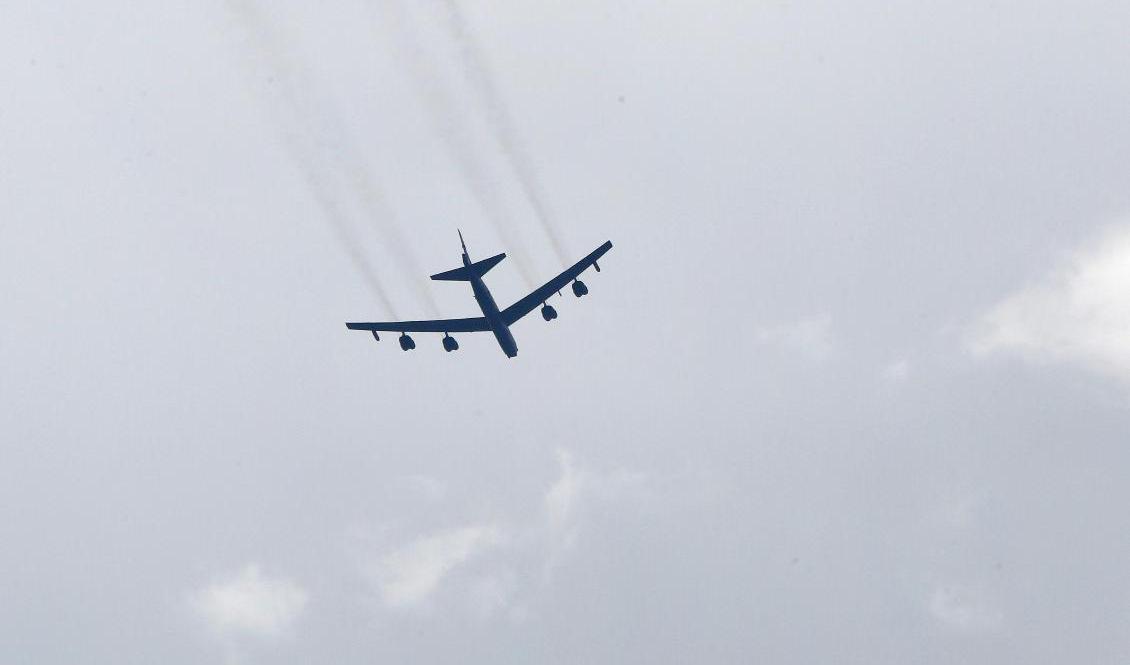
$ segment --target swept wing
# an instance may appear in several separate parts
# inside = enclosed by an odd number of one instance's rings
[[[607,241],[587,256],[545,284],[501,312],[506,325],[510,325],[523,317],[579,276],[586,269],[596,263],[599,258],[612,248],[612,241]]]
[[[444,333],[489,331],[490,327],[485,317],[476,317],[474,318],[450,319],[392,322],[352,322],[346,323],[347,328],[354,330],[389,332],[435,332]]]

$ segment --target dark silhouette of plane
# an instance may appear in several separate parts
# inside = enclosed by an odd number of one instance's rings
[[[430,332],[443,333],[442,343],[445,351],[450,352],[459,349],[458,342],[449,333],[491,331],[507,357],[517,356],[517,346],[509,327],[536,308],[541,303],[541,315],[547,322],[557,318],[557,311],[545,301],[571,282],[573,294],[578,298],[588,294],[588,287],[577,277],[590,266],[600,271],[597,260],[612,248],[612,242],[606,242],[584,258],[545,284],[505,309],[501,311],[483,280],[484,275],[506,257],[505,252],[477,262],[472,263],[460,230],[459,235],[463,251],[462,255],[463,267],[432,275],[431,280],[470,282],[474,296],[483,313],[483,317],[399,322],[351,322],[346,324],[348,329],[371,331],[375,339],[379,341],[379,332],[400,332],[399,342],[403,351],[415,349],[415,341],[406,333],[413,332]]]

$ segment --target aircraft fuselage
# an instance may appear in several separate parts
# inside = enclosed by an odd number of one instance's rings
[[[496,303],[490,291],[481,277],[471,271],[471,277],[470,282],[474,296],[499,345],[508,357],[515,357],[518,351],[516,342],[509,328],[506,324]],[[464,266],[469,267],[471,263],[466,252],[463,256]]]

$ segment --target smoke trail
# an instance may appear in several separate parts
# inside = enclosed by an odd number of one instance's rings
[[[388,248],[388,253],[412,279],[417,295],[430,316],[437,316],[438,309],[426,282],[420,279],[424,274],[410,246],[405,240],[383,195],[377,188],[363,158],[356,152],[342,122],[323,106],[312,109],[309,99],[316,89],[311,76],[288,56],[294,49],[285,47],[282,35],[271,27],[258,10],[253,0],[228,0],[228,5],[244,25],[259,58],[265,61],[273,75],[279,103],[289,112],[277,118],[287,147],[293,156],[314,198],[322,209],[334,235],[358,270],[392,315],[396,317],[396,310],[379,278],[379,272],[361,249],[345,207],[335,192],[333,171],[346,178],[345,184],[366,217],[373,222]],[[333,162],[327,160],[319,144],[333,145]],[[317,129],[328,136],[314,136]]]
[[[439,0],[446,13],[445,27],[458,48],[465,77],[478,97],[497,141],[517,178],[522,189],[562,265],[569,266],[569,255],[557,231],[558,224],[537,174],[537,170],[519,134],[496,85],[490,68],[470,29],[467,21],[456,0]]]
[[[299,165],[300,170],[313,196],[328,220],[332,231],[355,267],[362,275],[368,285],[392,317],[398,318],[397,311],[387,292],[382,285],[374,267],[360,250],[360,244],[353,235],[346,217],[333,198],[319,180],[318,175],[309,165],[309,160],[299,157],[300,149],[293,141],[288,141]]]
[[[532,287],[535,283],[534,274],[528,260],[525,246],[496,183],[488,173],[488,169],[475,149],[473,135],[444,86],[436,67],[422,51],[407,26],[408,18],[397,1],[383,4],[389,10],[386,15],[390,20],[380,22],[389,28],[389,35],[396,42],[397,50],[406,56],[405,60],[434,127],[441,137],[469,186],[472,194],[501,237],[526,284]]]
[[[268,61],[279,100],[291,111],[290,118],[276,117],[283,139],[312,195],[328,222],[333,235],[370,288],[392,315],[396,317],[396,308],[381,282],[376,268],[360,249],[360,243],[354,234],[346,213],[336,199],[323,171],[316,166],[317,153],[298,129],[300,112],[294,82],[295,73],[289,62],[279,55],[283,50],[277,45],[278,36],[272,32],[251,2],[242,0],[229,0],[228,5],[243,23],[250,41],[260,59]]]

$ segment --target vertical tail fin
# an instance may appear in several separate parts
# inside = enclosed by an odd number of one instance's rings
[[[464,256],[470,257],[462,235],[460,229],[457,229],[459,236]]]

